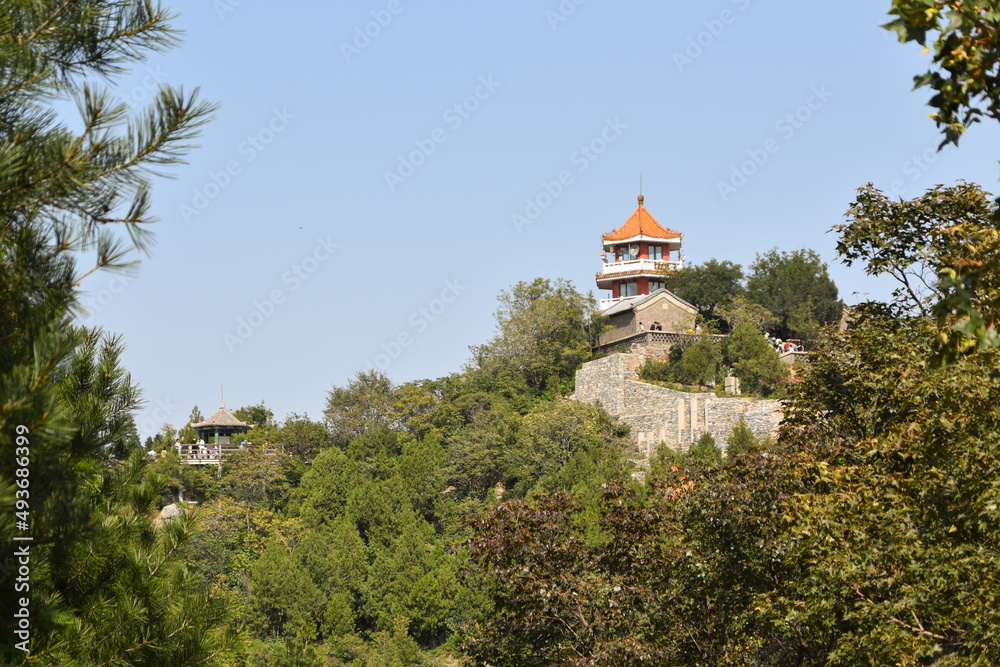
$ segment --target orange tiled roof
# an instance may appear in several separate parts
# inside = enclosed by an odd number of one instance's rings
[[[618,241],[633,238],[641,235],[653,238],[668,239],[681,239],[681,233],[661,226],[643,205],[643,195],[638,196],[638,206],[622,226],[609,233],[605,233],[602,237],[603,241]]]

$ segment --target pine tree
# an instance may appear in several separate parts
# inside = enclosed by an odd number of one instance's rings
[[[140,402],[139,390],[119,361],[124,347],[121,338],[74,325],[80,280],[97,270],[130,270],[129,253],[149,249],[150,172],[179,161],[214,108],[179,89],[162,86],[149,108],[135,112],[91,79],[110,81],[147,56],[177,42],[168,12],[151,2],[94,0],[5,0],[0,17],[0,460],[0,578],[3,633],[24,642],[14,648],[5,640],[0,661],[33,664],[209,664],[232,644],[236,632],[223,623],[224,608],[177,556],[194,527],[195,515],[186,514],[162,525],[153,519],[163,480],[145,473],[148,459],[139,451],[132,414]],[[56,112],[57,102],[75,101],[81,114],[77,131]],[[14,626],[22,598],[27,603],[28,617]],[[15,582],[27,551],[27,581]],[[94,258],[91,266],[76,266],[89,253]],[[10,596],[16,582],[29,585]]]

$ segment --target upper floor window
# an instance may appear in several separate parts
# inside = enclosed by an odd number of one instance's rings
[[[648,256],[650,260],[663,260],[662,250],[662,246],[658,245],[648,245]]]
[[[617,249],[616,254],[618,261],[635,261],[638,257],[638,247],[637,243],[632,245],[620,246]]]
[[[659,281],[651,280],[649,283],[649,289],[650,293],[659,289],[665,289],[665,284],[663,281]]]
[[[619,297],[631,297],[637,295],[637,281],[628,281],[620,283],[619,290]]]

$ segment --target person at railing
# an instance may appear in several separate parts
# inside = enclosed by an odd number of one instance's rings
[[[644,330],[643,323],[641,322],[639,322],[639,332],[643,332]]]

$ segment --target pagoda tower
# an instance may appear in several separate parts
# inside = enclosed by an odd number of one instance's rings
[[[681,251],[681,233],[661,226],[644,206],[644,197],[640,194],[638,198],[638,206],[625,223],[613,231],[602,235],[604,264],[601,271],[596,274],[597,288],[611,291],[611,297],[600,300],[600,308],[604,310],[618,303],[647,295],[664,288],[663,270],[681,270],[684,261]]]

